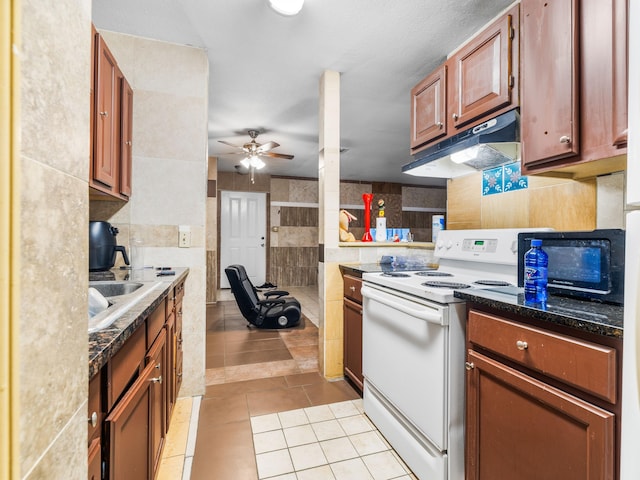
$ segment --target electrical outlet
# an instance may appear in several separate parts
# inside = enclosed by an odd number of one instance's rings
[[[191,243],[191,232],[188,230],[180,230],[179,233],[179,243],[178,247],[182,248],[186,248],[190,247]]]

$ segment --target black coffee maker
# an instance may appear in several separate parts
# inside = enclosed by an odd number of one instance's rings
[[[106,271],[112,268],[115,263],[116,252],[121,252],[123,256],[125,264],[129,265],[130,263],[124,246],[118,246],[116,236],[118,233],[118,229],[107,222],[101,221],[91,221],[89,224],[89,271]]]

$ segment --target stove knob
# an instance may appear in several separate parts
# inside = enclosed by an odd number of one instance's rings
[[[438,249],[442,249],[444,246],[444,242],[442,241],[438,241],[436,245],[437,250]]]
[[[453,242],[451,241],[449,241],[446,246],[447,249],[451,249],[453,246]]]

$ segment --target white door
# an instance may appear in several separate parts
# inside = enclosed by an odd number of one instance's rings
[[[245,192],[221,191],[220,257],[220,288],[230,288],[224,269],[228,266],[234,264],[240,264],[244,266],[250,279],[255,286],[262,285],[266,278],[266,193]]]

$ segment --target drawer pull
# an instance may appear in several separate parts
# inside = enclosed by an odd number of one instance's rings
[[[350,286],[349,289],[353,292],[355,292],[355,286]]]
[[[94,411],[91,415],[88,420],[92,427],[96,427],[98,419],[98,417],[97,412]]]
[[[158,376],[160,377],[155,377],[150,379],[149,381],[153,383],[158,383],[162,384],[162,376]]]
[[[518,350],[524,350],[528,349],[528,343],[525,341],[520,341],[520,340],[516,342],[516,346]]]
[[[474,369],[475,367],[474,363],[472,362],[465,362],[465,369],[469,371]]]
[[[571,142],[571,138],[568,136],[565,135],[560,137],[559,142],[562,144],[570,144]]]

